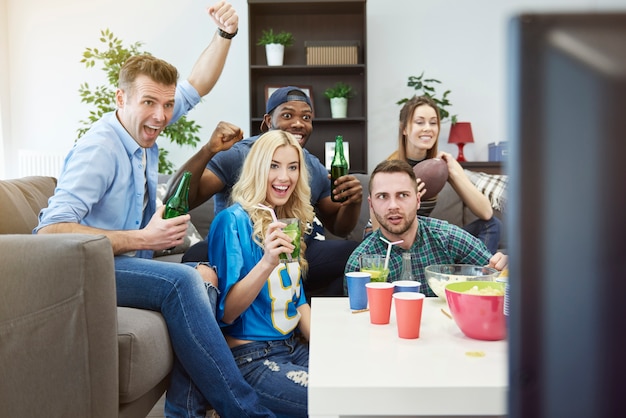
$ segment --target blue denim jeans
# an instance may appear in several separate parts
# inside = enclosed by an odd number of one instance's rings
[[[255,388],[263,404],[274,412],[277,417],[307,417],[308,365],[309,353],[308,346],[300,342],[292,335],[289,339],[277,341],[262,341],[245,344],[231,349],[236,363],[247,381]]]
[[[500,220],[495,215],[492,218],[486,221],[478,219],[463,227],[464,231],[465,230],[483,242],[492,254],[496,253],[498,249],[501,234],[502,224]]]
[[[167,325],[175,357],[170,386],[168,390],[165,411],[167,417],[204,417],[209,403],[222,417],[274,417],[272,413],[262,405],[255,391],[243,378],[224,339],[213,313],[214,308],[199,273],[188,265],[124,256],[115,256],[115,263],[118,306],[132,307],[157,311],[162,314]]]

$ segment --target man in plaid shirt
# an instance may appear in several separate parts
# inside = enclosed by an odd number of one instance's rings
[[[420,197],[418,191],[418,184],[412,168],[408,163],[398,160],[387,160],[380,163],[371,174],[369,186],[370,194],[368,198],[370,209],[381,226],[366,238],[352,253],[346,265],[345,272],[359,271],[359,255],[364,254],[379,254],[386,255],[388,247],[387,242],[403,241],[392,247],[388,265],[389,270],[388,281],[400,280],[403,252],[410,252],[414,274],[422,284],[420,291],[428,296],[436,296],[425,281],[424,268],[434,264],[460,264],[487,265],[501,271],[508,265],[508,257],[501,253],[491,254],[482,242],[458,226],[433,218],[415,215],[420,205]]]

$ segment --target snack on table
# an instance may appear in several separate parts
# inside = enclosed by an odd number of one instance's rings
[[[504,296],[504,292],[503,290],[498,288],[494,288],[490,286],[484,287],[479,289],[478,286],[473,286],[473,287],[462,293],[464,293],[473,295],[488,296]]]

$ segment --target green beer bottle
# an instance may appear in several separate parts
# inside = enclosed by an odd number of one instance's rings
[[[185,170],[174,194],[167,200],[163,216],[164,219],[168,219],[183,215],[188,213],[189,209],[188,197],[191,177],[191,172]]]
[[[334,156],[331,165],[331,200],[335,202],[343,202],[348,198],[336,199],[333,192],[335,188],[335,181],[340,177],[348,174],[348,165],[347,161],[344,156],[343,142],[343,138],[341,135],[337,135],[335,139],[335,143]]]

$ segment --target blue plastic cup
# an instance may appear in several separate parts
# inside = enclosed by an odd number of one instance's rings
[[[371,278],[370,274],[362,272],[350,272],[345,274],[347,284],[350,309],[355,310],[367,309],[367,300],[366,283],[370,282]]]
[[[394,293],[401,292],[419,292],[419,290],[421,283],[417,281],[411,280],[400,280],[393,282],[394,286]]]

